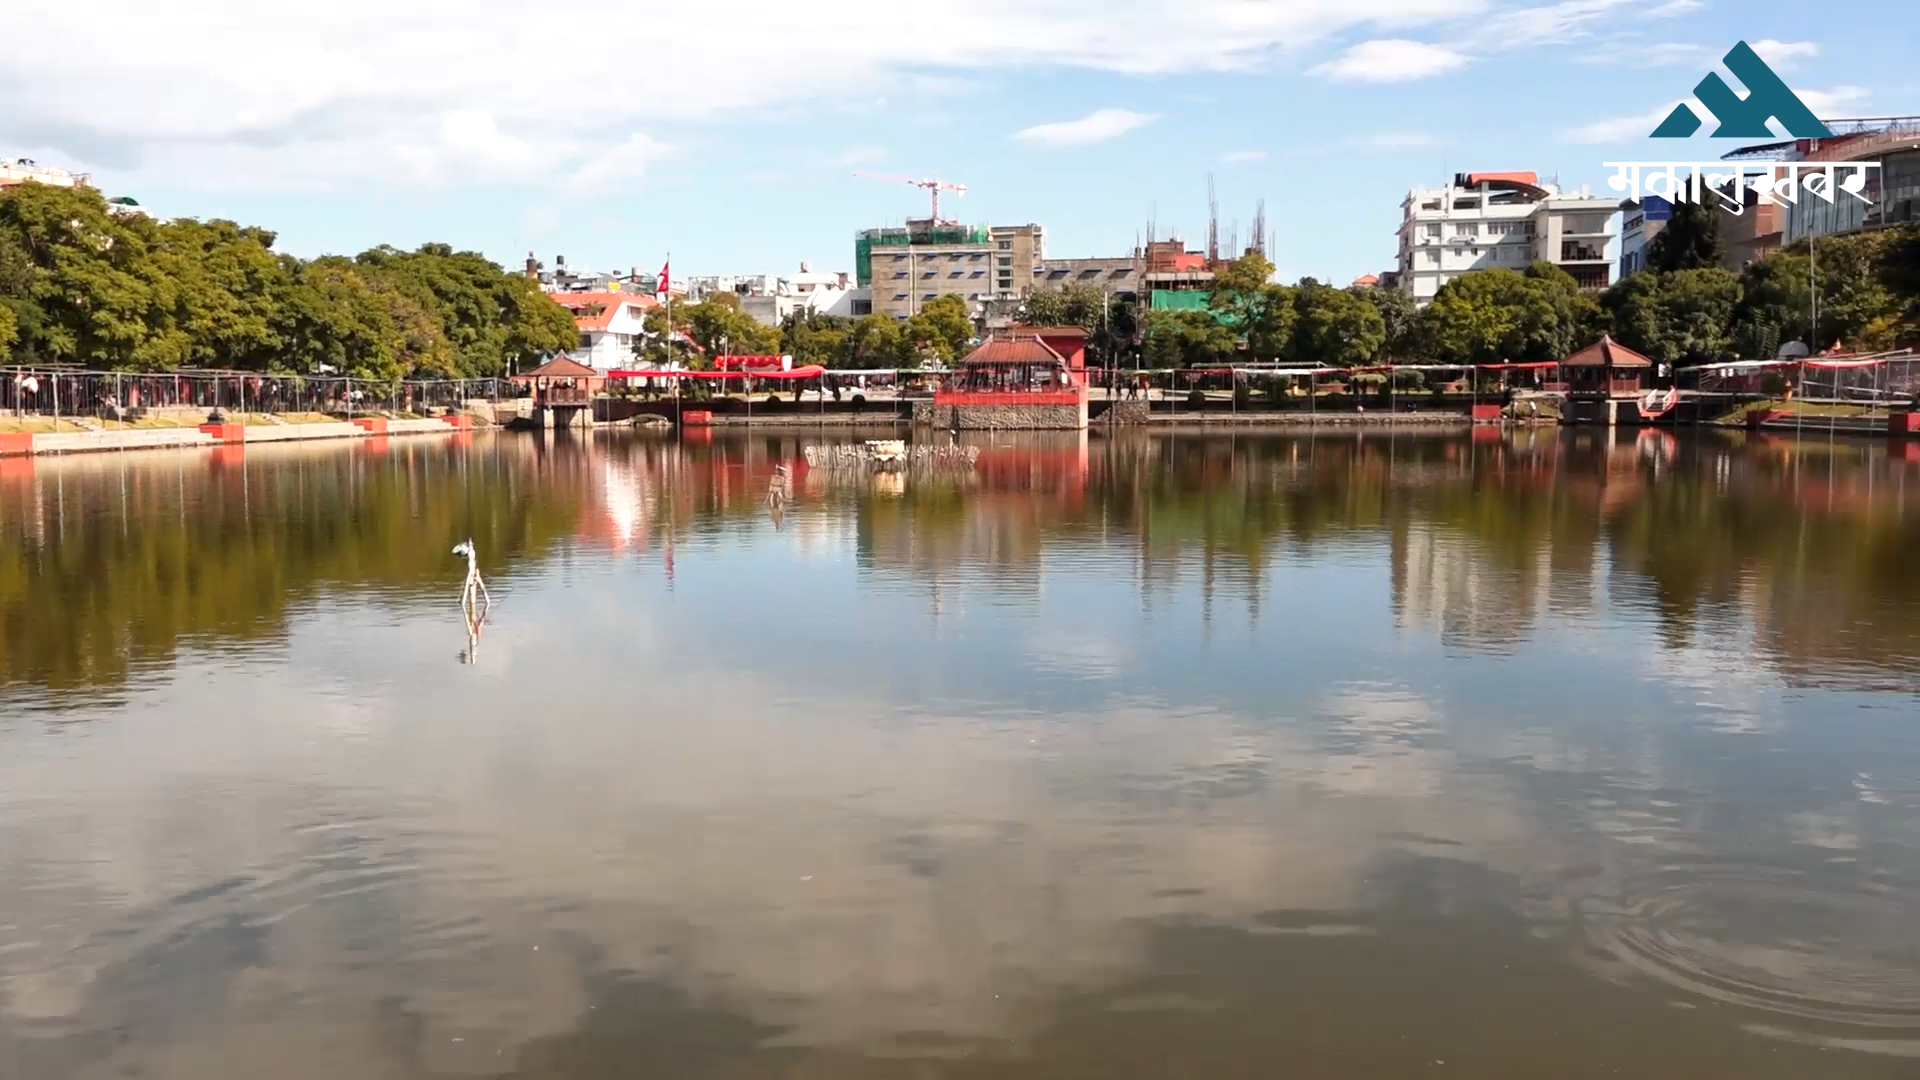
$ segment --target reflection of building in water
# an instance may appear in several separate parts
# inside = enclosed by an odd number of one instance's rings
[[[1072,436],[999,437],[995,445],[984,447],[972,472],[915,474],[907,480],[902,498],[863,499],[859,509],[858,550],[863,566],[931,580],[938,590],[956,575],[999,594],[1038,595],[1041,577],[1041,555],[1046,537],[1077,511],[1085,499],[1088,462],[1086,436],[1082,433]]]
[[[1482,542],[1466,534],[1415,521],[1394,530],[1392,547],[1392,592],[1397,624],[1402,629],[1432,629],[1447,644],[1510,645],[1522,642],[1532,625],[1540,599],[1539,583],[1549,576],[1549,553],[1543,549],[1518,566],[1497,562]]]

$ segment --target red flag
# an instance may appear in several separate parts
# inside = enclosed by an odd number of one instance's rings
[[[657,279],[655,298],[660,301],[664,301],[670,290],[670,277],[669,273],[670,261],[664,263]]]

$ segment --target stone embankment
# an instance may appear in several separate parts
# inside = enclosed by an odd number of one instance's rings
[[[391,419],[384,417],[365,417],[347,421],[315,423],[207,424],[194,428],[136,428],[42,432],[0,433],[0,456],[58,454],[149,449],[228,446],[258,443],[385,436],[450,434],[470,429],[473,420],[464,414],[430,419]]]

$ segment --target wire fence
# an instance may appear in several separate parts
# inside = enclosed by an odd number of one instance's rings
[[[35,368],[0,367],[0,412],[15,416],[88,417],[134,419],[163,409],[243,414],[354,414],[424,415],[458,409],[473,400],[497,401],[521,391],[506,379],[368,381],[335,376],[319,377],[207,371],[154,374]]]
[[[1680,372],[1680,385],[1704,395],[1719,395],[1731,398],[1759,398],[1837,407],[1867,413],[1912,407],[1920,396],[1920,356],[1907,349],[1892,353],[1766,361],[1750,361],[1688,369]]]

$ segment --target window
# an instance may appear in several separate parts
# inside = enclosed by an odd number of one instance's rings
[[[1479,234],[1479,223],[1475,222],[1468,222],[1466,223],[1458,223],[1455,227],[1455,235],[1462,237],[1477,237]]]
[[[935,278],[938,274],[938,270],[934,269],[931,269],[923,272],[923,278]]]
[[[908,272],[903,269],[895,271],[893,275],[894,279],[903,279],[908,276]]]
[[[1488,235],[1497,236],[1502,236],[1510,234],[1513,231],[1515,223],[1509,222],[1489,222],[1487,225],[1487,231]]]
[[[923,299],[930,301],[938,298],[939,294],[935,292],[928,292],[924,294]]]
[[[896,301],[905,301],[908,297],[908,293],[903,291],[901,292],[895,292],[893,299]]]
[[[1431,267],[1438,267],[1440,260],[1439,251],[1429,250],[1424,252],[1426,264]]]
[[[1112,276],[1116,279],[1123,279],[1131,276],[1133,271],[1132,268],[1119,268],[1114,270]]]
[[[1012,241],[1004,239],[997,241],[997,249],[1003,251],[1012,251]]]
[[[976,269],[971,271],[969,276],[972,278],[979,278],[985,275],[985,269]]]
[[[969,261],[973,261],[975,262],[984,260],[986,256],[984,252],[974,252],[969,254]]]
[[[963,277],[967,273],[963,270],[957,269],[950,272],[948,276],[951,279],[955,279]]]
[[[1001,267],[1010,267],[1011,263],[1011,256],[998,256],[996,259],[996,263]]]
[[[908,257],[906,253],[896,253],[891,256],[892,260],[896,262],[903,261]]]
[[[1442,226],[1438,223],[1431,223],[1424,226],[1424,236],[1433,239],[1437,239],[1441,237]]]
[[[582,350],[590,350],[593,344],[592,335],[583,332],[579,336],[578,348]]]

